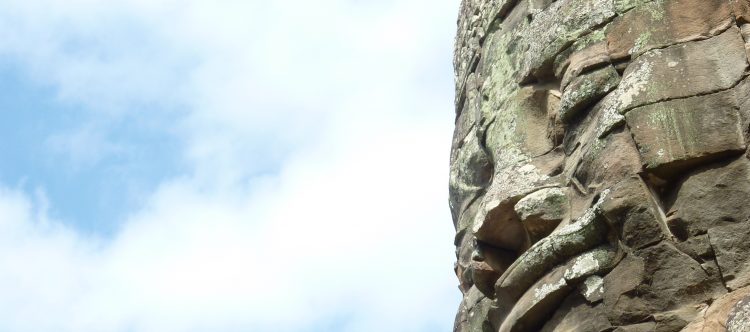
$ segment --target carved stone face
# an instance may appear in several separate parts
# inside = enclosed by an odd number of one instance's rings
[[[457,274],[465,296],[456,323],[457,330],[529,331],[548,330],[599,331],[622,326],[651,330],[680,331],[712,303],[750,286],[750,265],[743,265],[750,248],[750,162],[746,157],[748,120],[750,116],[750,81],[747,77],[750,34],[750,3],[744,0],[527,0],[465,0],[462,5],[456,45],[457,118],[451,159],[450,202],[457,233]],[[705,321],[690,326],[709,326]]]

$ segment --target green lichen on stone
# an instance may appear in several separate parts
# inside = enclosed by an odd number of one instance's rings
[[[652,21],[662,21],[665,16],[664,0],[656,0],[651,3],[644,6],[644,9],[648,11],[651,15]]]
[[[561,119],[567,122],[577,114],[577,112],[596,101],[617,87],[620,81],[620,77],[616,70],[610,65],[583,75],[574,79],[565,90],[562,96],[559,114]]]
[[[560,219],[564,218],[569,204],[567,196],[562,188],[556,187],[542,189],[531,194],[520,200],[515,206],[515,210],[522,221],[531,216],[543,216],[548,219]]]
[[[649,125],[664,133],[654,143],[651,149],[658,148],[657,153],[661,158],[669,159],[673,158],[675,152],[673,148],[677,148],[682,151],[694,151],[698,148],[701,135],[700,123],[693,117],[694,113],[688,113],[676,114],[675,109],[669,109],[660,105],[655,108],[655,111],[649,113],[647,117],[647,121]]]
[[[558,229],[548,236],[535,244],[513,263],[500,278],[496,288],[498,295],[503,294],[513,298],[517,298],[547,271],[552,267],[560,263],[565,259],[575,256],[595,246],[603,241],[607,232],[606,225],[600,218],[599,207],[609,192],[605,191],[600,195],[600,199],[579,218],[574,222]]]
[[[648,43],[652,35],[651,32],[645,32],[641,34],[640,34],[638,38],[635,41],[634,45],[629,51],[630,54],[638,54],[643,51],[645,47]]]
[[[746,148],[741,121],[734,94],[730,91],[662,102],[635,108],[625,115],[630,128],[646,168],[652,169],[678,161],[685,161],[708,158],[712,156],[718,156],[729,151],[740,151]]]
[[[509,34],[496,32],[489,36],[482,55],[484,66],[481,70],[481,76],[485,79],[481,88],[482,102],[480,107],[479,126],[478,134],[481,140],[487,142],[487,146],[492,150],[508,146],[513,139],[508,134],[515,132],[515,122],[513,116],[504,111],[511,97],[517,89],[514,79],[516,71],[513,58],[507,51],[511,43],[511,38]]]
[[[572,44],[579,38],[592,32],[595,28],[612,19],[616,14],[614,8],[613,0],[561,0],[552,4],[544,11],[538,14],[528,27],[521,34],[521,44],[524,56],[519,63],[520,74],[519,81],[527,80],[548,65],[551,67],[557,55]]]
[[[654,1],[655,0],[614,0],[614,3],[615,9],[618,14],[622,14],[638,6]]]
[[[569,63],[568,61],[571,55],[599,42],[606,41],[606,26],[605,26],[577,39],[571,46],[565,49],[556,56],[553,63],[553,69],[557,77],[561,77],[565,69]]]

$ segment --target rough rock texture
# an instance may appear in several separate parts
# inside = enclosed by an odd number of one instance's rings
[[[750,0],[463,0],[460,10],[454,62],[456,85],[456,121],[450,167],[450,206],[456,231],[456,274],[464,297],[456,317],[454,331],[750,331],[750,161],[747,150],[750,139]]]

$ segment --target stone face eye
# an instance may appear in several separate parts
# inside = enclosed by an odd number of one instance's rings
[[[750,191],[750,161],[746,155],[750,123],[750,0],[464,0],[461,4],[454,57],[457,119],[450,164],[450,204],[456,228],[457,274],[464,299],[459,308],[454,330],[464,331],[745,331],[750,315]]]

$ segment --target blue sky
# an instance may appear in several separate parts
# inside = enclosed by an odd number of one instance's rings
[[[144,203],[140,197],[155,189],[160,180],[183,171],[185,166],[181,161],[178,152],[184,146],[166,128],[166,121],[160,120],[156,123],[145,123],[137,118],[123,119],[113,123],[102,124],[82,106],[57,100],[55,88],[29,80],[18,63],[4,63],[0,70],[0,129],[4,137],[0,144],[0,152],[7,157],[6,162],[0,164],[0,179],[7,185],[53,203],[48,211],[50,216],[80,231],[104,235],[113,233],[131,210],[137,209]],[[85,144],[89,146],[79,148],[76,144]]]
[[[381,1],[326,0],[316,1],[89,0],[0,2],[0,151],[4,157],[0,169],[0,331],[450,331],[460,297],[453,272],[453,233],[447,203],[448,159],[453,124],[451,55],[459,0],[438,2],[423,0]]]

